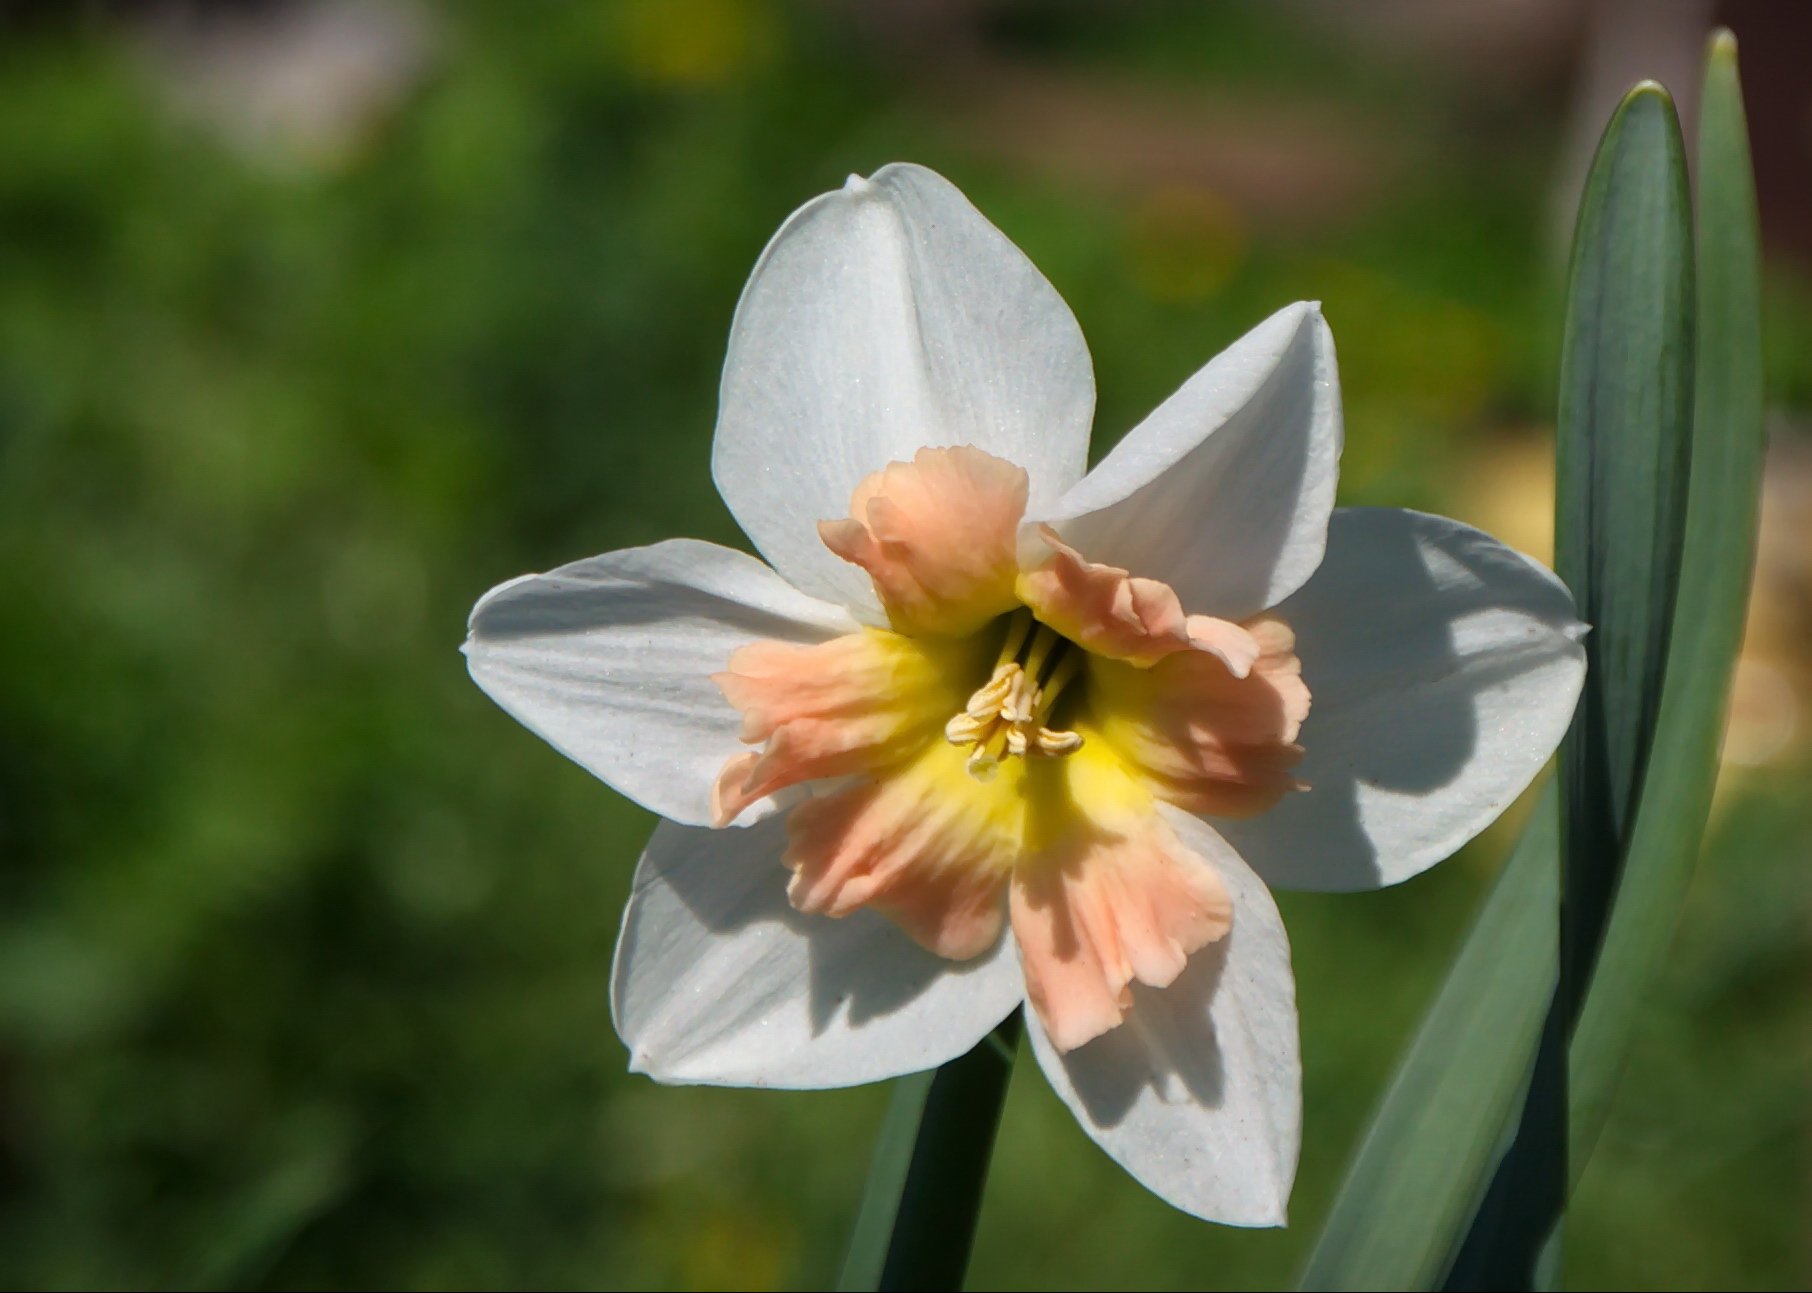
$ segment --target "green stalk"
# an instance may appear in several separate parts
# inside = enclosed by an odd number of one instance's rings
[[[959,1290],[969,1262],[991,1154],[1022,1028],[1022,1016],[1015,1012],[966,1055],[933,1072],[901,1078],[885,1119],[837,1288],[843,1293],[859,1290]]]

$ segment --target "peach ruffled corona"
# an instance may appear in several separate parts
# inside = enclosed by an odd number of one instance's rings
[[[1167,987],[1197,950],[1225,935],[1238,916],[1214,868],[1190,851],[1154,811],[1159,801],[1233,817],[1262,811],[1295,788],[1296,736],[1310,706],[1287,626],[1273,617],[1246,626],[1185,611],[1169,585],[1087,560],[1047,528],[1020,544],[1028,481],[1023,469],[971,446],[925,449],[862,480],[847,518],[819,524],[827,546],[868,573],[891,628],[867,627],[811,647],[762,641],[739,649],[715,680],[744,716],[743,740],[763,748],[727,761],[712,800],[722,825],[756,801],[793,786],[842,780],[792,811],[785,861],[795,874],[788,894],[798,911],[839,917],[873,905],[937,955],[965,960],[990,950],[1010,917],[1032,1002],[1057,1048],[1070,1051],[1120,1024],[1132,1003],[1131,984]]]

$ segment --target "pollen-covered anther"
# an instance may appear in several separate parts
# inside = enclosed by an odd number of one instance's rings
[[[1037,752],[1047,755],[1067,755],[1082,747],[1083,739],[1079,733],[1072,731],[1061,731],[1040,727],[1037,734]]]
[[[1058,695],[1077,674],[1081,662],[1079,653],[1045,625],[1034,627],[1030,615],[1021,611],[1010,623],[999,659],[987,683],[971,694],[963,710],[946,723],[945,736],[952,745],[972,747],[966,766],[970,774],[983,781],[991,780],[1005,757],[1067,756],[1082,746],[1082,737],[1075,732],[1051,728],[1046,724]]]

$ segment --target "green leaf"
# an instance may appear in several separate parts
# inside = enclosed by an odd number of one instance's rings
[[[1452,1288],[1545,1287],[1559,1274],[1559,1227],[1569,1188],[1569,1043],[1618,886],[1650,756],[1669,650],[1689,484],[1693,375],[1693,262],[1690,197],[1679,122],[1666,91],[1650,81],[1630,91],[1606,128],[1582,194],[1569,279],[1557,425],[1556,566],[1593,630],[1586,640],[1587,674],[1579,708],[1560,751],[1561,876],[1559,984],[1543,1034],[1519,1127],[1446,1283]]]
[[[876,1144],[865,1189],[836,1286],[840,1293],[877,1289],[895,1225],[924,1108],[937,1070],[931,1070],[898,1078]]]
[[[1560,1201],[1580,1175],[1606,1119],[1641,998],[1674,933],[1709,810],[1716,779],[1718,743],[1741,633],[1754,557],[1762,461],[1759,239],[1733,37],[1722,31],[1712,40],[1702,106],[1695,397],[1675,607],[1668,618],[1662,686],[1636,672],[1600,680],[1624,693],[1605,702],[1606,732],[1595,747],[1590,734],[1562,753],[1583,759],[1608,751],[1596,790],[1610,789],[1610,799],[1582,800],[1568,844],[1568,928],[1573,940],[1562,970],[1573,1012],[1567,1056],[1565,1180],[1545,1181],[1530,1170],[1534,1141],[1550,1162],[1561,1127],[1550,1099],[1533,1137],[1535,1098],[1500,1180],[1508,1180],[1506,1211],[1527,1213],[1530,1197]],[[1503,1282],[1507,1249],[1500,1243],[1465,1272],[1465,1279]],[[1587,573],[1601,582],[1635,577],[1612,553]],[[1619,759],[1617,712],[1627,705],[1624,734],[1641,722],[1653,723],[1650,737],[1631,739]],[[1595,816],[1609,843],[1604,853],[1588,853]],[[1540,1216],[1518,1239],[1527,1251],[1540,1242]],[[1605,648],[1605,659],[1628,668],[1636,651]],[[1617,799],[1625,784],[1640,785],[1639,795]],[[1664,554],[1667,534],[1657,533],[1654,556]],[[1502,1219],[1482,1214],[1480,1223],[1505,1228]],[[1552,1056],[1568,1032],[1555,1028]],[[1609,547],[1628,542],[1625,533],[1612,533]],[[1574,902],[1576,885],[1588,901]]]
[[[1659,86],[1644,83],[1627,96],[1608,125],[1583,194],[1570,280],[1560,407],[1557,562],[1590,625],[1586,694],[1563,752],[1559,827],[1551,794],[1500,877],[1396,1076],[1350,1171],[1301,1283],[1306,1288],[1427,1288],[1465,1258],[1458,1282],[1534,1285],[1542,1242],[1553,1229],[1567,1188],[1565,1038],[1613,893],[1658,716],[1685,515],[1692,381],[1692,247],[1683,148],[1671,103]],[[1556,838],[1565,839],[1569,865],[1563,916],[1557,881]],[[1578,978],[1557,984],[1557,942]],[[1539,1057],[1535,1043],[1551,1004],[1558,1009]],[[1462,1242],[1476,1212],[1478,1230]]]
[[[1672,635],[1691,461],[1694,321],[1692,223],[1683,141],[1671,100],[1661,86],[1647,81],[1628,93],[1604,132],[1582,195],[1569,278],[1557,424],[1556,566],[1593,630],[1586,640],[1587,672],[1579,708],[1560,752],[1561,878],[1559,983],[1517,1130],[1447,1280],[1449,1288],[1542,1287],[1558,1274],[1558,1229],[1569,1189],[1569,1044],[1619,884],[1650,758]]]
[[[1479,1201],[1522,1096],[1537,1035],[1554,988],[1556,959],[1558,796],[1551,783],[1497,879],[1432,1006],[1406,1052],[1352,1164],[1298,1286],[1305,1289],[1428,1289],[1439,1281]]]
[[[1693,253],[1687,171],[1678,122],[1666,91],[1650,81],[1630,91],[1608,125],[1587,180],[1576,229],[1563,345],[1557,443],[1556,570],[1572,590],[1586,624],[1587,676],[1576,718],[1561,748],[1562,894],[1562,994],[1569,1021],[1578,1008],[1603,931],[1633,823],[1660,706],[1684,535],[1690,462],[1693,376]]]
[[[1756,545],[1763,453],[1759,246],[1755,198],[1733,36],[1725,30],[1712,38],[1703,93],[1699,133],[1698,358],[1686,548],[1680,572],[1673,634],[1654,747],[1621,882],[1570,1051],[1571,1157],[1576,1178],[1604,1122],[1639,1004],[1675,930],[1711,803],[1725,709],[1742,632]]]
[[[1022,1025],[1017,1011],[966,1054],[935,1071],[901,1078],[885,1120],[837,1286],[840,1291],[909,1289],[926,1291],[959,1289],[970,1258],[983,1189]]]

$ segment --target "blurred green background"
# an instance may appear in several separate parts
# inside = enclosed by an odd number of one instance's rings
[[[51,4],[0,4],[0,1284],[10,1287],[816,1287],[834,1275],[886,1088],[799,1094],[661,1088],[628,1074],[606,1010],[608,963],[634,859],[652,821],[519,728],[470,685],[457,649],[471,602],[507,576],[678,533],[742,543],[707,474],[717,377],[735,297],[767,236],[804,199],[898,158],[947,173],[1053,279],[1088,333],[1101,390],[1097,453],[1231,338],[1290,299],[1321,298],[1339,344],[1349,426],[1343,498],[1454,513],[1545,556],[1559,277],[1574,181],[1611,102],[1637,76],[1661,75],[1691,106],[1701,38],[1715,16],[1742,40],[1768,228],[1771,456],[1762,569],[1716,822],[1674,956],[1651,997],[1615,1115],[1567,1225],[1574,1287],[1805,1287],[1811,1279],[1812,714],[1812,217],[1803,6],[1603,3],[795,3],[755,0]],[[1094,1148],[1024,1060],[1007,1108],[972,1275],[975,1287],[1247,1287],[1287,1282],[1312,1238],[1357,1133],[1510,836],[1502,824],[1456,861],[1396,890],[1358,897],[1282,896],[1296,951],[1307,1067],[1305,1152],[1289,1230],[1245,1233],[1193,1222],[1146,1195]]]

